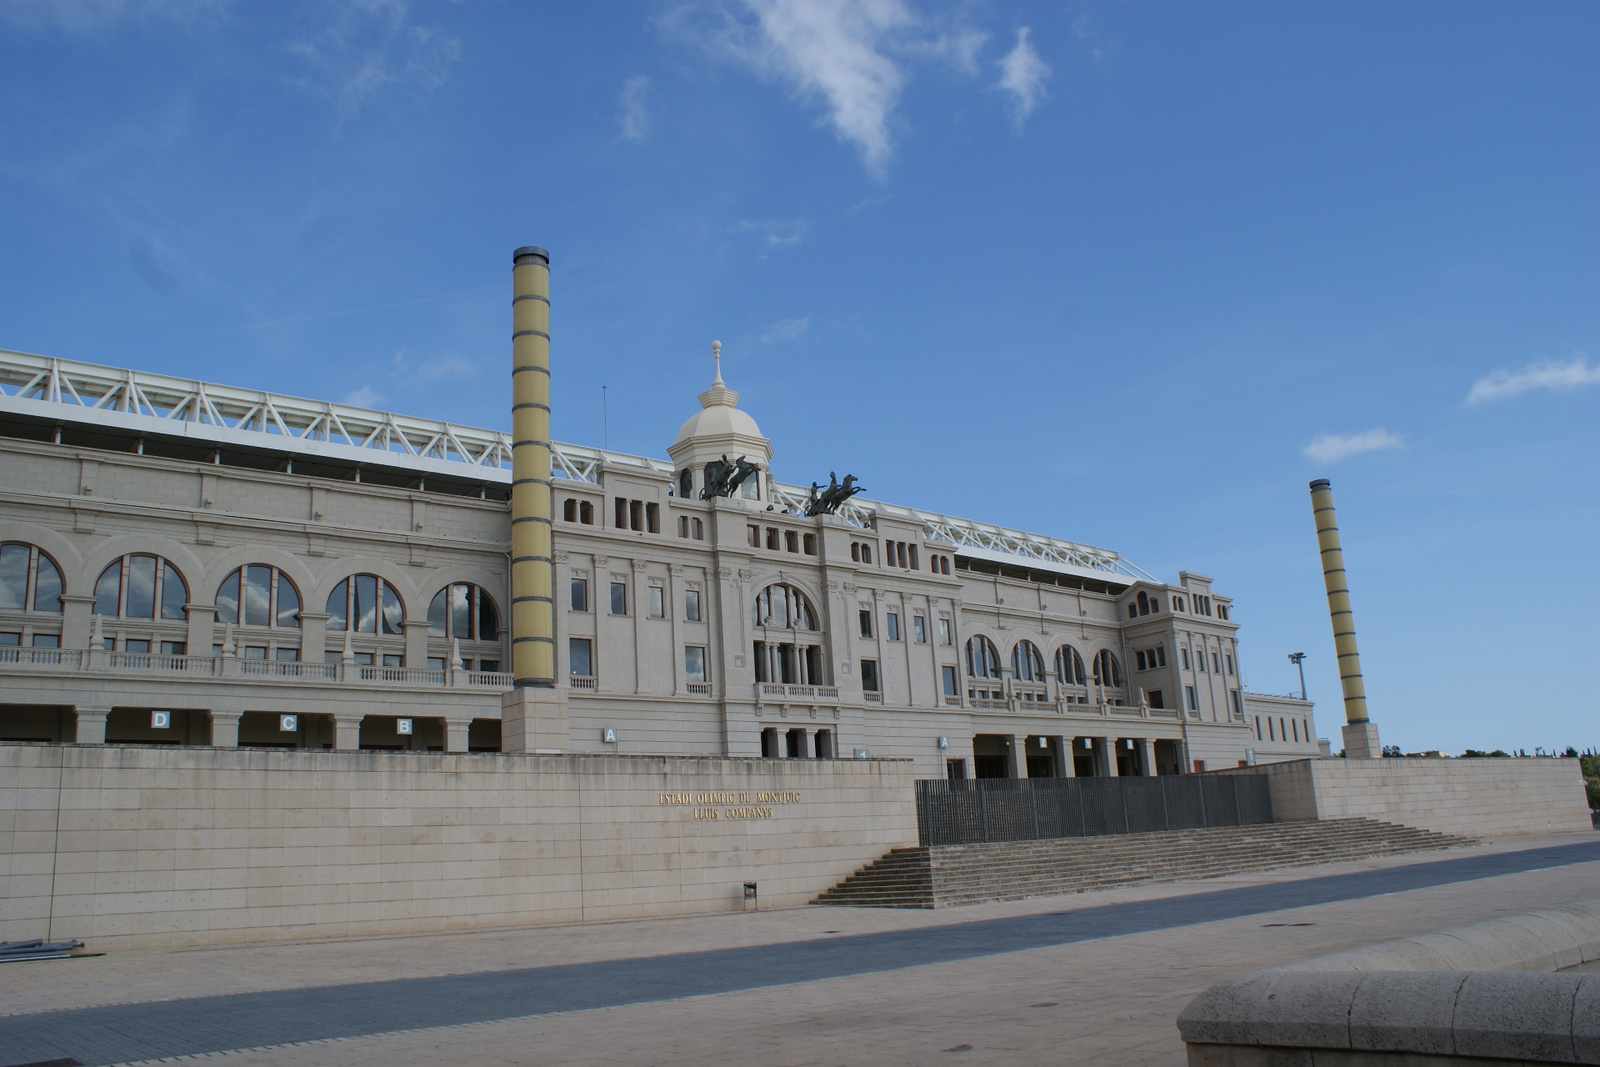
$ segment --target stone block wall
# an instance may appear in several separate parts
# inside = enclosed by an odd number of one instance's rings
[[[1223,773],[1266,775],[1271,783],[1274,817],[1279,821],[1360,817],[1392,822],[1439,832],[1483,836],[1587,831],[1592,829],[1580,768],[1576,759],[1445,759],[1421,758],[1346,759],[1331,758],[1295,761],[1240,769]]]
[[[465,754],[0,744],[0,939],[77,938],[99,949],[382,934],[725,911],[743,908],[743,883],[757,882],[761,906],[798,906],[893,847],[915,844],[917,835],[909,762],[884,760],[800,761],[638,756]]]

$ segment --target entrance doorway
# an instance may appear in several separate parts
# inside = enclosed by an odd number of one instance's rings
[[[980,779],[1009,777],[1009,737],[1002,735],[976,735],[973,740],[975,777]]]
[[[1115,741],[1116,762],[1118,775],[1124,777],[1135,777],[1143,775],[1141,747],[1136,739],[1121,738]]]
[[[1056,751],[1051,738],[1040,736],[1031,736],[1026,739],[1026,768],[1029,779],[1058,777]]]
[[[1071,757],[1073,761],[1075,776],[1080,777],[1095,777],[1097,772],[1093,738],[1074,738],[1072,744]]]

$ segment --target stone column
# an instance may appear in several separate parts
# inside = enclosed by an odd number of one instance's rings
[[[427,619],[408,619],[402,622],[405,645],[405,666],[412,668],[425,668],[428,664],[428,641],[430,624]]]
[[[93,595],[83,595],[63,594],[61,598],[63,610],[61,648],[82,649],[88,647],[91,624],[92,608],[96,601]]]
[[[1057,774],[1061,777],[1075,777],[1076,775],[1073,753],[1071,747],[1073,738],[1069,736],[1057,736],[1053,739],[1059,770]]]
[[[106,720],[111,708],[107,706],[85,706],[79,705],[74,708],[76,720],[75,743],[82,744],[105,744]]]
[[[187,621],[186,644],[188,656],[211,656],[217,609],[215,605],[190,603],[184,605]]]
[[[1112,737],[1095,738],[1104,776],[1111,777],[1119,776],[1116,755],[1116,739]]]
[[[331,617],[328,613],[303,610],[298,614],[301,635],[300,662],[321,664],[325,662],[326,624]]]
[[[1028,779],[1028,774],[1026,762],[1026,735],[1014,735],[1009,738],[1008,751],[1008,767],[1009,777],[1016,779]]]
[[[1144,776],[1155,776],[1157,772],[1155,760],[1154,738],[1140,738],[1140,749],[1141,769]]]
[[[453,753],[463,753],[468,751],[468,742],[471,719],[465,719],[446,717],[444,721],[445,725],[445,751]]]
[[[210,722],[210,744],[214,747],[237,747],[239,739],[239,727],[241,712],[221,712],[213,710],[209,712]]]
[[[360,715],[343,715],[335,714],[335,735],[334,744],[336,750],[354,750],[359,749],[359,732],[361,723],[364,716]]]

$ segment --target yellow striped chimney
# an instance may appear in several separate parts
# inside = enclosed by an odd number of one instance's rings
[[[1310,482],[1310,491],[1340,676],[1347,723],[1342,732],[1347,757],[1364,758],[1381,756],[1376,726],[1369,719],[1345,568],[1330,483],[1326,478]]]
[[[549,292],[549,255],[544,249],[530,246],[515,250],[513,278],[513,482],[511,492],[511,656],[514,687],[549,688],[555,686],[551,472]]]

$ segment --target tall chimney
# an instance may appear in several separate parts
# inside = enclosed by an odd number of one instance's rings
[[[555,682],[551,476],[549,290],[549,255],[542,247],[522,247],[514,253],[513,284],[513,480],[511,492],[511,658],[514,687],[552,688]]]
[[[1310,482],[1310,490],[1347,720],[1342,730],[1345,753],[1348,758],[1373,758],[1383,755],[1376,727],[1369,719],[1345,568],[1330,483],[1326,478]]]
[[[552,457],[550,407],[549,253],[540,247],[521,247],[513,256],[512,414],[513,476],[511,495],[510,605],[512,688],[501,696],[502,748],[503,752],[558,753],[570,748],[566,688],[557,686],[553,594]]]

